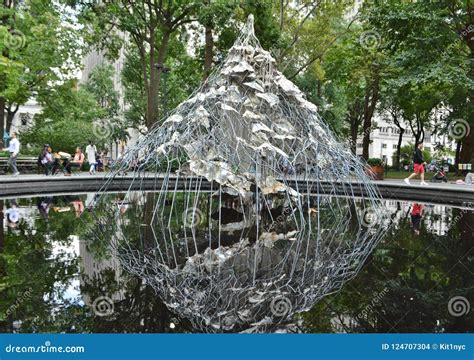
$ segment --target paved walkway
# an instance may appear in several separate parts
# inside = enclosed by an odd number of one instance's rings
[[[99,173],[92,175],[85,173],[77,173],[70,177],[60,175],[50,176],[31,174],[20,175],[16,177],[9,175],[0,176],[0,198],[23,197],[31,197],[36,195],[96,192],[103,186],[108,173]],[[474,206],[474,185],[460,185],[453,183],[431,183],[427,186],[422,186],[419,181],[415,180],[409,185],[398,179],[375,181],[383,198],[432,203],[440,203],[461,206]],[[143,181],[135,181],[132,173],[122,176],[117,176],[108,186],[109,191],[125,191],[129,189],[139,188],[147,190],[161,189],[163,177],[155,177],[153,173],[145,174]],[[324,183],[319,193],[327,193],[335,195],[339,191],[343,196],[347,189],[329,181]],[[360,182],[354,181],[351,185],[351,190],[355,195],[364,196],[364,188],[358,186]],[[178,189],[187,188],[183,179],[178,179],[178,184],[176,184],[176,178],[172,178],[168,187],[173,190],[176,185]],[[298,184],[298,188],[304,191],[306,183],[298,179],[294,179]],[[205,191],[207,185],[203,184],[201,188]],[[314,187],[309,190],[314,193]]]

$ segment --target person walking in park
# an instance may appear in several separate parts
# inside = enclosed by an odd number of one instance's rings
[[[18,172],[17,165],[17,157],[19,153],[20,149],[20,143],[16,136],[16,134],[13,130],[11,133],[10,140],[8,148],[3,150],[8,150],[9,154],[8,166],[12,169],[13,176],[17,176],[21,173]]]
[[[421,181],[420,185],[427,185],[429,184],[424,181],[424,173],[425,171],[424,166],[426,163],[423,158],[422,150],[423,148],[423,143],[421,142],[416,146],[413,158],[414,166],[414,171],[409,177],[404,179],[405,184],[410,184],[410,180],[414,177],[418,175],[420,176]]]
[[[72,167],[76,167],[80,169],[81,168],[84,161],[84,155],[80,147],[76,147],[76,152],[74,156],[73,161],[68,160],[64,166],[66,171],[65,176],[69,176],[73,175],[71,173]]]
[[[87,159],[90,166],[89,173],[90,175],[95,174],[96,170],[96,157],[97,149],[95,145],[93,145],[91,140],[89,140],[89,145],[87,145],[86,149]]]

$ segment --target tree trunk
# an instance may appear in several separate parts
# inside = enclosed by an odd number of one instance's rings
[[[396,169],[400,169],[401,146],[405,130],[401,125],[398,119],[398,115],[395,109],[392,112],[392,118],[394,123],[397,127],[399,130],[399,135],[398,139],[397,148],[394,164],[394,165]]]
[[[415,140],[415,147],[416,147],[418,143],[423,142],[424,138],[424,127],[423,123],[419,114],[415,114],[416,126],[416,130],[413,124],[413,119],[409,120],[409,125]]]
[[[362,157],[368,161],[369,155],[370,135],[372,123],[372,118],[378,101],[379,93],[379,69],[378,65],[374,65],[373,74],[373,80],[369,86],[366,91],[364,107],[363,134],[363,150]]]
[[[363,129],[363,148],[362,157],[367,161],[369,157],[370,136],[371,119],[367,118],[365,120],[364,118]]]
[[[460,155],[461,145],[461,141],[458,140],[456,143],[455,158],[455,163],[456,169],[460,161]]]
[[[359,101],[356,99],[349,111],[349,113],[348,118],[349,116],[350,132],[351,150],[354,155],[356,155],[357,147],[357,139],[361,122],[361,118],[360,109],[361,107]]]
[[[206,80],[210,73],[211,73],[213,58],[213,37],[212,26],[209,24],[205,26],[205,48],[204,63],[204,67],[203,80]]]
[[[16,104],[14,110],[12,110],[12,105],[11,105],[7,107],[6,126],[6,130],[10,135],[11,124],[12,126],[13,119],[19,108],[18,104],[17,106]]]
[[[158,81],[158,77],[156,65],[157,65],[155,50],[154,45],[154,37],[153,32],[150,36],[150,52],[148,62],[150,74],[147,95],[147,123],[146,125],[149,132],[152,127],[158,120],[158,95],[159,87],[157,83]]]
[[[2,225],[0,228],[0,253],[2,253],[4,248],[4,229],[3,225],[4,213],[4,201],[2,200],[0,200],[0,219],[2,219]]]
[[[459,156],[459,163],[469,163],[474,164],[474,111],[471,111],[469,115],[469,120],[470,128],[467,128],[470,130],[466,137],[462,138],[462,144]],[[466,31],[462,37],[468,46],[470,50],[469,58],[472,62],[474,59],[474,37],[470,31]],[[474,69],[469,70],[469,76],[471,80],[474,80]],[[469,97],[470,103],[473,104],[474,102],[474,96],[472,93]]]
[[[474,126],[471,126],[471,127],[470,131],[468,135],[462,139],[462,144],[461,149],[459,155],[459,163],[467,163],[474,164]]]
[[[168,49],[170,33],[166,30],[162,38],[160,46],[157,53],[155,47],[151,45],[149,59],[150,75],[150,79],[147,103],[147,127],[149,131],[152,128],[154,124],[158,122],[160,117],[159,110],[159,95],[161,79],[161,75],[163,72],[164,60]],[[155,38],[153,31],[150,35],[151,40]]]
[[[406,130],[400,127],[400,132],[398,140],[397,147],[395,163],[394,166],[395,164],[396,169],[400,169],[400,164],[401,150],[401,146],[404,132]]]
[[[351,137],[351,152],[355,155],[356,155],[357,147],[357,140],[358,130],[358,126],[356,125],[354,120],[351,120],[351,125],[350,129]]]
[[[4,97],[0,97],[0,141],[2,144],[0,147],[4,147],[3,140],[3,135],[5,127],[5,99]]]

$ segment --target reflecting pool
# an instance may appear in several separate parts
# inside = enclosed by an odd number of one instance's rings
[[[92,211],[97,200],[95,194],[0,200],[3,222],[0,238],[0,332],[200,332],[200,328],[162,302],[156,292],[156,274],[147,256],[142,256],[138,247],[127,249],[129,257],[123,257],[123,247],[110,247],[110,239],[94,235],[108,233],[115,242],[121,235],[106,227],[106,223]],[[387,234],[372,252],[357,275],[343,285],[342,290],[327,294],[306,312],[292,314],[291,321],[282,322],[273,330],[283,332],[468,332],[474,325],[473,315],[463,310],[469,303],[453,303],[452,299],[473,299],[474,249],[474,212],[467,208],[454,208],[446,206],[390,201],[385,204],[390,213],[383,216],[390,219]],[[175,236],[177,243],[193,238],[192,247],[184,242],[175,254],[176,263],[185,266],[190,258],[196,259],[209,248],[231,247],[237,232],[245,231],[251,243],[256,240],[255,228],[250,215],[237,211],[229,200],[223,199],[217,207],[207,204],[207,211],[187,213],[181,209],[176,210],[176,222],[169,222],[167,236]],[[291,214],[284,206],[275,206],[273,217],[268,223],[265,241],[274,243],[260,260],[260,275],[265,276],[265,262],[278,261],[278,249],[290,246],[298,219],[282,221]],[[136,208],[145,208],[146,200],[127,197],[122,194],[108,194],[107,202],[122,219],[124,229],[136,230],[144,222]],[[233,272],[238,269],[242,278],[247,276],[242,265],[249,260],[241,257],[232,261]],[[213,233],[212,223],[218,219],[224,225],[218,234]],[[366,219],[366,231],[371,231],[371,222],[377,221],[377,213]],[[223,331],[240,331],[229,323]],[[256,304],[265,294],[256,294],[253,298]],[[311,218],[314,207],[309,204],[307,217]],[[347,223],[347,233],[350,238],[352,224]],[[200,265],[209,267],[219,258]],[[290,297],[289,308],[296,301]],[[286,311],[284,306],[274,311]]]

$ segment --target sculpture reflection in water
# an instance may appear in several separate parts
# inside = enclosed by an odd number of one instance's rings
[[[111,243],[124,269],[143,278],[171,310],[189,320],[201,331],[273,331],[290,322],[294,314],[309,309],[322,297],[339,289],[343,283],[355,275],[386,230],[387,216],[377,190],[368,177],[364,167],[348,148],[339,143],[319,117],[316,106],[306,101],[300,90],[278,71],[270,54],[261,47],[253,32],[253,22],[251,17],[220,69],[216,70],[194,95],[177,107],[161,126],[154,128],[118,161],[109,181],[133,168],[133,178],[124,200],[128,203],[126,214],[116,205],[99,198],[94,215],[99,225],[93,234]],[[357,208],[354,199],[356,195],[363,197]],[[102,191],[108,190],[108,181]]]

